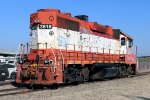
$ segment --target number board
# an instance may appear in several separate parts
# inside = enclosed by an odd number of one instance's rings
[[[50,24],[40,24],[39,27],[39,29],[52,29],[52,25]]]

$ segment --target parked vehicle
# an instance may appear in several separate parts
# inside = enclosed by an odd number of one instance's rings
[[[0,77],[2,81],[8,80],[15,81],[16,77],[16,65],[13,63],[8,61],[8,63],[6,64],[1,65],[0,70]]]
[[[0,66],[0,81],[5,81],[9,76],[9,74],[8,69],[2,66]]]
[[[16,60],[10,60],[6,62],[6,64],[15,65],[16,64]]]

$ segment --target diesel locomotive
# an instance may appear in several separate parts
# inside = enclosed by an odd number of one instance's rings
[[[133,42],[133,38],[119,29],[113,29],[112,26],[98,24],[97,22],[92,22],[88,21],[88,16],[84,15],[73,16],[69,13],[62,12],[56,9],[41,9],[34,13],[30,15],[30,43],[25,45],[21,44],[21,56],[18,60],[17,67],[16,83],[21,84],[25,84],[48,85],[66,83],[80,83],[91,80],[103,79],[107,78],[120,77],[126,77],[137,74],[136,60],[136,56],[132,53]]]

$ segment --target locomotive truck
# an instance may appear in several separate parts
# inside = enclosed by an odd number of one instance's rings
[[[21,49],[22,53],[17,65],[17,69],[16,82],[20,84],[25,84],[48,85],[66,83],[80,83],[91,80],[95,80],[107,78],[122,77],[127,77],[136,74],[137,70],[136,65],[136,56],[132,52],[133,38],[119,29],[114,29],[110,26],[102,25],[95,22],[88,22],[88,16],[84,15],[73,16],[69,13],[62,12],[56,9],[41,9],[34,13],[30,15],[30,45],[21,45]],[[28,53],[28,49],[30,50]]]

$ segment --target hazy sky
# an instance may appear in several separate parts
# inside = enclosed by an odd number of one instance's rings
[[[59,9],[64,12],[68,12],[72,13],[73,16],[78,15],[84,14],[89,16],[89,20],[95,22],[106,25],[110,25],[114,28],[118,28],[132,36],[134,39],[134,45],[138,45],[138,51],[139,55],[150,55],[150,4],[150,0],[1,0],[0,5],[0,32],[1,36],[0,41],[0,49],[6,49],[17,50],[19,44],[29,42],[29,22],[30,14],[35,12],[36,10],[44,8],[54,8]]]

